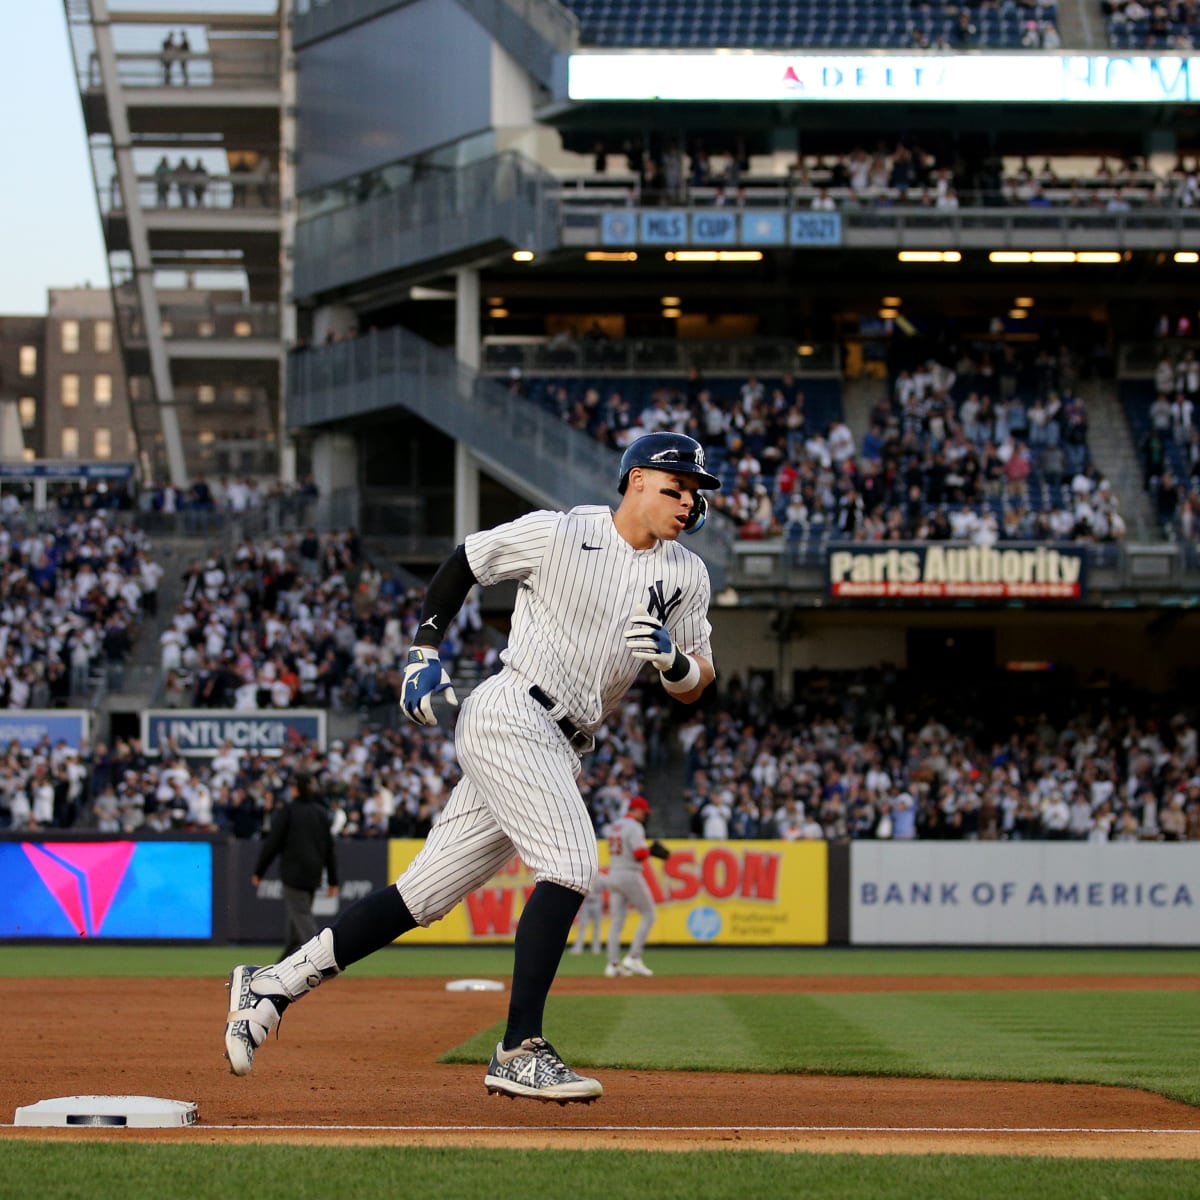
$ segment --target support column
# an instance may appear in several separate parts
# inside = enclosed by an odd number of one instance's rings
[[[325,305],[314,310],[312,325],[312,342],[315,347],[324,343],[328,334],[345,335],[357,324],[357,318],[353,309],[345,305]]]
[[[456,273],[456,356],[460,364],[468,369],[460,374],[460,389],[467,400],[481,361],[480,286],[478,269],[461,267]],[[477,461],[462,441],[456,443],[455,460],[454,532],[456,544],[461,543],[466,535],[480,528],[479,496],[479,471]]]
[[[473,268],[460,268],[456,272],[456,356],[460,362],[474,372],[478,371],[481,359],[480,283],[478,270]]]
[[[319,434],[314,440],[312,454],[313,478],[319,493],[321,510],[328,515],[328,529],[340,529],[359,525],[358,450],[356,439],[350,434],[329,432]]]

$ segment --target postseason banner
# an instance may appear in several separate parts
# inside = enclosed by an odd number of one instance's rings
[[[827,941],[827,849],[824,842],[737,841],[729,842],[682,840],[665,842],[672,854],[668,860],[649,859],[642,870],[657,905],[657,919],[649,940],[652,945],[824,945]],[[533,873],[518,859],[513,859],[501,872],[433,926],[412,930],[403,940],[439,944],[490,944],[511,942],[524,905],[535,884]],[[394,840],[389,843],[389,877],[398,877],[425,844],[419,840]],[[601,870],[607,869],[607,845],[599,842]],[[605,891],[603,937],[607,938],[609,904]],[[627,941],[636,925],[630,916],[624,930]]]
[[[918,544],[832,544],[827,555],[827,583],[830,596],[839,599],[991,599],[1081,600],[1085,593],[1086,557],[1083,548],[1036,545],[979,546],[954,543],[939,542]]]

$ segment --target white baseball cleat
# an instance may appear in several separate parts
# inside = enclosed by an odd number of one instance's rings
[[[490,1094],[500,1094],[513,1098],[527,1098],[561,1103],[578,1102],[589,1103],[602,1095],[603,1090],[599,1080],[577,1074],[563,1062],[551,1045],[541,1037],[527,1039],[513,1051],[504,1051],[502,1043],[497,1044],[485,1077],[485,1086]]]
[[[627,955],[622,961],[621,965],[625,970],[625,974],[634,974],[646,977],[652,977],[654,973],[651,969],[646,966],[641,958]]]
[[[228,984],[230,999],[225,1034],[225,1054],[233,1074],[243,1076],[251,1071],[256,1050],[277,1026],[284,1011],[290,1002],[272,971],[252,965],[238,965],[230,974]],[[253,986],[256,973],[259,977],[258,989]]]
[[[605,968],[604,974],[608,978],[628,977],[634,973],[623,964],[608,963]]]

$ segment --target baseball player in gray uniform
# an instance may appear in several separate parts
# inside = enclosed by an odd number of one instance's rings
[[[604,974],[610,978],[625,975],[653,976],[653,971],[644,964],[642,957],[647,938],[656,919],[655,905],[643,873],[643,865],[648,857],[668,858],[669,853],[660,841],[648,845],[644,825],[650,811],[650,805],[643,796],[633,796],[625,814],[605,829],[609,852],[608,884],[610,897],[610,922],[607,948],[609,957]],[[622,959],[620,953],[623,926],[629,907],[640,915],[627,956]]]
[[[589,935],[592,954],[599,954],[601,950],[601,929],[603,918],[603,892],[606,882],[606,877],[602,871],[598,876],[596,884],[583,899],[578,915],[576,937],[568,952],[574,955],[580,955],[589,941]]]
[[[244,1075],[288,1004],[413,928],[437,921],[517,854],[537,879],[517,925],[507,1026],[484,1076],[488,1092],[562,1102],[591,1101],[603,1093],[600,1082],[571,1071],[542,1034],[543,1010],[578,909],[598,874],[595,833],[576,781],[580,755],[592,749],[594,731],[650,662],[666,690],[682,703],[695,703],[715,677],[710,646],[710,581],[703,561],[678,543],[679,534],[700,528],[708,505],[700,489],[717,489],[720,481],[706,470],[701,445],[685,435],[655,432],[633,442],[620,460],[620,507],[580,506],[566,513],[539,511],[467,538],[434,574],[403,674],[402,711],[419,725],[435,725],[434,696],[458,703],[437,647],[472,586],[516,580],[519,584],[503,669],[477,687],[461,708],[455,746],[463,774],[421,851],[396,882],[355,903],[300,949],[273,966],[237,965],[230,974],[225,1049],[233,1074]]]

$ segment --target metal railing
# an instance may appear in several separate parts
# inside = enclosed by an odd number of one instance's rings
[[[225,88],[238,90],[278,88],[280,80],[279,43],[270,39],[261,50],[174,53],[169,59],[161,52],[123,52],[116,56],[121,87],[133,89],[158,88],[203,89]],[[93,52],[79,73],[80,91],[100,91],[102,84],[98,56]]]
[[[521,36],[526,29],[543,41],[548,49],[561,53],[576,47],[579,41],[579,21],[570,10],[552,0],[462,0],[464,6],[511,49],[511,36]],[[295,45],[299,47],[400,6],[398,0],[296,0],[293,16],[293,33]],[[530,50],[540,58],[547,52],[540,47],[530,45]]]
[[[1061,249],[1065,250],[1200,249],[1200,209],[1148,206],[1123,212],[1092,208],[970,207],[947,209],[898,200],[884,205],[843,206],[837,209],[841,224],[840,238],[827,244],[844,246],[893,246],[901,248]],[[636,238],[637,214],[661,210],[615,198],[606,203],[593,192],[560,188],[558,196],[565,237],[573,247],[614,245],[603,238],[605,215],[620,207],[631,213],[630,236],[619,246],[643,248]],[[781,188],[756,206],[731,204],[719,210],[727,215],[772,209],[787,213],[807,212],[812,208]],[[668,208],[695,213],[717,210],[682,199]],[[752,232],[744,232],[732,245],[761,249]],[[691,245],[686,236],[679,238],[679,246]],[[680,247],[659,245],[660,253]]]
[[[278,176],[274,173],[265,176],[249,172],[236,172],[226,175],[182,169],[175,165],[165,176],[143,175],[138,177],[138,205],[148,216],[164,212],[186,212],[193,213],[232,212],[242,215],[256,215],[265,212],[277,215],[280,207]],[[107,187],[101,187],[97,194],[102,215],[117,215],[125,212],[126,207],[114,170]]]
[[[832,343],[799,343],[792,339],[588,339],[566,344],[550,337],[485,337],[482,349],[482,370],[500,373],[509,372],[515,367],[524,374],[585,374],[610,375],[683,374],[693,366],[708,376],[743,376],[751,372],[768,375],[839,375],[839,347]]]
[[[163,337],[167,339],[211,340],[276,339],[281,335],[279,305],[268,303],[248,303],[172,304],[160,305]],[[123,290],[118,292],[117,315],[123,345],[136,346],[147,342],[147,333],[136,297]]]
[[[302,220],[296,226],[294,290],[298,298],[488,244],[500,243],[540,253],[559,244],[559,211],[553,177],[516,152],[508,152],[452,171],[439,172],[395,187],[357,203],[349,196],[343,206]]]
[[[337,422],[356,415],[401,408],[409,410],[475,452],[489,469],[506,474],[505,481],[539,503],[552,503],[564,509],[614,496],[620,453],[573,428],[489,377],[478,375],[457,361],[453,354],[428,343],[398,326],[344,342],[289,355],[287,417],[291,429]],[[734,534],[726,522],[713,519],[689,546],[707,560],[714,588],[722,588]]]

